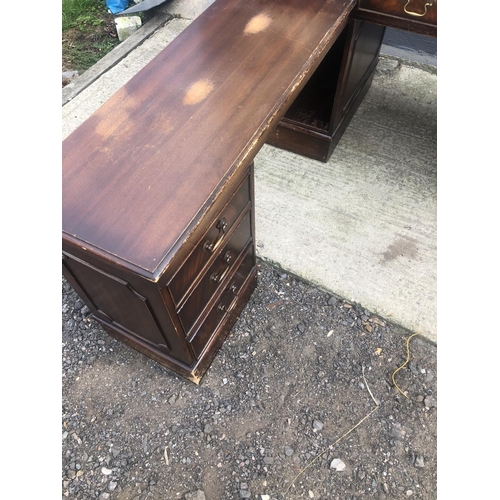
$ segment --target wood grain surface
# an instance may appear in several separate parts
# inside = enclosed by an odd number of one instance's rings
[[[340,33],[356,0],[283,0],[268,2],[261,0],[217,0],[183,32],[63,142],[62,203],[63,238],[99,252],[121,265],[139,267],[147,273],[156,272],[167,264],[174,246],[184,239],[210,205],[220,188],[239,167],[249,165],[271,129],[279,120]]]

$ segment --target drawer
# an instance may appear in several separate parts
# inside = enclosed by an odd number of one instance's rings
[[[378,14],[382,14],[405,20],[416,21],[437,26],[437,0],[359,0],[359,9],[369,11]]]
[[[190,333],[189,332],[211,299],[232,272],[240,256],[251,239],[251,211],[247,209],[246,214],[237,227],[226,244],[220,251],[212,264],[189,296],[178,311],[178,316],[186,333]]]
[[[221,245],[225,243],[234,223],[244,208],[249,204],[250,198],[250,178],[247,176],[241,185],[226,206],[219,214],[211,226],[189,256],[176,273],[170,282],[168,286],[176,307],[180,305],[192,288],[197,278],[218,251]]]
[[[224,319],[231,311],[238,302],[238,295],[241,289],[252,270],[255,262],[254,246],[252,241],[246,248],[244,258],[238,269],[224,290],[219,299],[213,307],[200,327],[194,334],[190,341],[195,356],[199,358],[211,340],[216,334]]]

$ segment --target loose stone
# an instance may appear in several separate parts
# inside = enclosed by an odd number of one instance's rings
[[[338,472],[345,470],[346,466],[344,462],[340,459],[336,458],[337,459],[333,459],[330,465],[330,468],[336,471],[340,471]]]
[[[435,399],[429,396],[424,399],[424,405],[429,408],[436,407],[437,407],[437,403]]]
[[[322,429],[324,424],[320,421],[318,420],[314,420],[313,423],[313,428],[316,430],[320,430]]]
[[[206,497],[203,491],[202,490],[198,490],[196,491],[191,493],[187,493],[185,496],[185,500],[206,500]]]

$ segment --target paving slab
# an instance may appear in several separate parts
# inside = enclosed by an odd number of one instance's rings
[[[260,256],[313,283],[331,291],[413,331],[421,333],[437,342],[436,285],[437,184],[436,179],[436,75],[404,64],[391,74],[378,72],[368,93],[327,164],[265,145],[255,159],[257,248]]]

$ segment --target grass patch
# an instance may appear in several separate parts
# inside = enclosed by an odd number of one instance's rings
[[[102,15],[102,11],[106,12],[105,0],[62,0],[62,27],[63,31],[71,28],[78,27],[85,29],[90,26],[100,26],[103,22]]]
[[[62,0],[62,64],[63,70],[76,70],[82,73],[93,65],[120,43],[117,36],[113,15],[108,12],[105,0]]]

